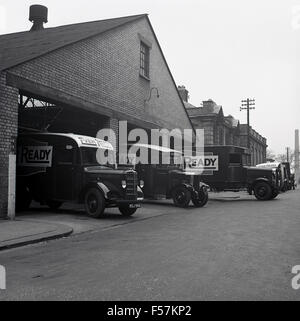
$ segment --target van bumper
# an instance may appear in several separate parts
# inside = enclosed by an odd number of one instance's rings
[[[116,202],[116,206],[120,207],[125,206],[131,208],[140,208],[141,206],[140,202],[142,201],[140,200],[119,200]]]

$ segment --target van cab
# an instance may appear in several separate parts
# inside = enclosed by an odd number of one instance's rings
[[[200,174],[190,171],[184,170],[184,159],[180,151],[157,145],[136,143],[135,146],[147,153],[148,158],[147,165],[140,162],[134,166],[136,171],[137,171],[139,179],[143,184],[143,192],[146,199],[173,199],[174,206],[185,208],[192,202],[195,207],[202,207],[206,205],[208,201],[208,196],[207,185],[202,182]],[[157,152],[159,156],[159,160],[158,164],[153,164],[151,161],[151,156],[153,152]],[[170,163],[165,164],[162,160],[165,156],[170,157]],[[175,157],[176,159],[181,161],[174,162]]]
[[[132,215],[140,206],[140,202],[144,197],[138,181],[137,174],[133,169],[116,169],[113,165],[99,164],[98,154],[100,150],[110,154],[114,153],[113,147],[109,142],[92,137],[74,134],[54,133],[30,133],[20,135],[18,139],[17,168],[17,185],[16,204],[17,210],[23,210],[28,208],[32,200],[48,205],[51,209],[57,209],[65,202],[71,202],[84,203],[86,211],[91,217],[101,217],[106,207],[118,207],[121,213],[126,216]]]
[[[210,169],[203,172],[202,180],[209,185],[212,190],[219,191],[234,191],[247,190],[250,195],[253,191],[257,200],[270,200],[276,198],[280,190],[280,183],[278,170],[274,170],[270,168],[254,167],[248,166],[250,154],[249,154],[247,149],[240,147],[228,145],[224,145],[220,146],[205,146],[205,154],[216,157],[218,160],[218,168],[212,170]]]

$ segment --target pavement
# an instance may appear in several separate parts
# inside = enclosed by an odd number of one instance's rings
[[[72,234],[78,234],[100,230],[103,230],[125,224],[131,223],[164,214],[159,206],[167,206],[171,209],[169,211],[175,210],[172,204],[172,200],[155,200],[144,202],[141,209],[132,217],[124,217],[119,213],[118,209],[111,208],[106,210],[104,216],[100,219],[93,219],[87,216],[82,205],[64,204],[62,208],[54,212],[44,206],[40,206],[36,203],[33,203],[30,211],[19,213],[16,220],[12,221],[6,220],[0,220],[0,250],[36,243],[58,238],[66,237]],[[245,199],[254,198],[243,192],[239,193],[231,192],[221,192],[217,193],[210,193],[209,197],[211,201],[229,201],[236,200],[241,198]]]
[[[54,223],[37,221],[33,220],[20,220],[18,219],[13,221],[9,220],[0,220],[0,250],[26,245],[58,238],[66,237],[70,235],[73,231],[71,227],[65,225]]]
[[[29,211],[18,213],[17,217],[14,221],[8,220],[0,220],[0,250],[32,244],[60,238],[79,234],[112,228],[142,220],[145,220],[165,213],[159,207],[159,205],[166,205],[170,206],[170,200],[162,204],[162,202],[158,202],[157,206],[151,207],[147,204],[143,204],[141,209],[138,209],[135,215],[129,217],[125,217],[120,214],[117,208],[112,208],[106,209],[105,214],[99,219],[94,219],[87,216],[82,205],[72,204],[64,204],[60,210],[53,211],[44,206],[39,206],[36,202],[32,205]],[[172,212],[172,205],[170,210]]]

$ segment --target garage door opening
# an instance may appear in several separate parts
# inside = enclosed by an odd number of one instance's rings
[[[18,111],[18,141],[20,142],[23,133],[38,133],[42,132],[55,133],[61,133],[83,135],[95,137],[98,131],[106,126],[109,118],[103,115],[84,110],[75,106],[72,106],[51,101],[47,99],[24,92],[19,92]],[[30,192],[24,184],[24,176],[29,175],[34,168],[30,166],[26,168],[28,169],[28,173],[21,170],[21,172],[17,165],[17,171],[15,176],[16,196],[16,206],[17,214],[28,208],[30,204],[26,204],[27,198],[31,203],[31,198],[26,196],[26,190],[30,195]],[[31,141],[28,146],[36,146],[36,141]]]
[[[73,133],[95,137],[99,129],[104,128],[108,121],[108,117],[94,113],[72,106],[52,102],[48,100],[26,93],[20,92],[19,97],[19,117],[18,121],[19,127],[19,133],[34,131],[43,131],[65,133]]]

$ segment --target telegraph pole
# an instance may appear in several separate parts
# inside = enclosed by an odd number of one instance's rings
[[[295,131],[295,178],[297,183],[298,183],[299,177],[299,169],[300,165],[299,158],[300,154],[299,149],[299,131],[297,128]]]
[[[247,148],[250,149],[250,110],[255,109],[255,99],[250,99],[248,98],[245,100],[240,101],[242,102],[240,109],[240,111],[245,110],[247,110]]]

